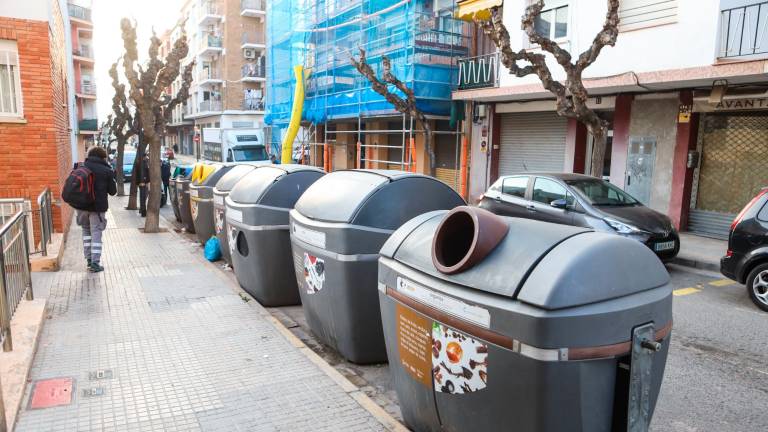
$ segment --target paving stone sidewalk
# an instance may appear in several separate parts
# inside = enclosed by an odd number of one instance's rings
[[[279,333],[253,302],[244,302],[227,279],[203,260],[198,249],[172,232],[145,236],[136,229],[143,223],[134,213],[123,210],[123,200],[113,200],[105,237],[104,274],[87,274],[81,253],[79,227],[72,226],[61,272],[35,275],[36,290],[49,293],[49,318],[45,323],[16,431],[355,431],[384,430],[383,426],[325,373]],[[32,384],[40,379],[72,377],[75,381],[70,405],[39,409],[29,408]]]

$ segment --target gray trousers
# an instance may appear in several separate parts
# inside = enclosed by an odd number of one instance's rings
[[[77,210],[77,224],[83,229],[83,246],[85,258],[90,260],[95,263],[100,263],[102,251],[102,236],[107,224],[105,213]]]

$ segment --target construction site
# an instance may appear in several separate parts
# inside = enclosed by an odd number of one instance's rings
[[[467,142],[463,138],[464,104],[451,101],[451,92],[458,81],[457,59],[469,55],[470,31],[467,24],[455,18],[456,0],[405,0],[396,2],[381,0],[276,0],[268,2],[267,55],[269,59],[267,74],[266,136],[272,154],[281,154],[285,143],[292,144],[292,160],[321,167],[329,171],[354,168],[395,169],[434,175],[458,191],[466,187]],[[393,74],[414,92],[418,107],[429,119],[435,164],[431,166],[429,153],[425,147],[425,130],[413,116],[400,113],[382,96],[373,90],[371,84],[351,63],[353,56],[358,57],[361,48],[365,50],[368,64],[380,75],[384,56],[391,60]],[[391,92],[404,96],[390,85]]]

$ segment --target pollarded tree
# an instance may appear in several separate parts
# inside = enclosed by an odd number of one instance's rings
[[[615,46],[619,31],[619,0],[607,0],[607,11],[602,29],[595,37],[589,47],[574,60],[573,56],[557,43],[537,32],[535,28],[535,22],[544,8],[544,0],[538,0],[526,8],[525,14],[522,18],[521,27],[531,44],[552,55],[567,75],[563,82],[555,80],[546,62],[545,54],[536,50],[522,49],[516,52],[511,48],[510,35],[504,24],[501,7],[491,8],[490,18],[474,20],[498,47],[501,61],[511,74],[522,77],[534,74],[538,77],[544,88],[555,96],[557,113],[561,116],[575,119],[584,124],[593,138],[591,161],[591,176],[601,177],[604,160],[608,123],[599,117],[596,112],[586,105],[590,95],[584,85],[582,76],[585,69],[594,63],[605,46]],[[519,65],[520,61],[528,64]]]
[[[194,63],[187,64],[182,73],[182,62],[188,53],[187,37],[183,33],[175,42],[166,59],[160,59],[159,52],[161,41],[154,33],[150,40],[147,63],[141,66],[138,57],[136,26],[125,18],[121,22],[122,35],[125,51],[123,58],[124,74],[130,86],[129,96],[135,106],[135,115],[140,125],[141,144],[146,144],[146,151],[149,156],[150,192],[144,231],[148,233],[159,232],[159,214],[162,190],[161,175],[161,138],[172,110],[186,99],[190,85]],[[170,97],[164,93],[180,74],[185,82],[176,97]],[[137,150],[137,160],[142,155]],[[134,178],[138,175],[136,171]]]
[[[125,147],[131,137],[135,136],[138,132],[138,125],[128,105],[125,86],[119,81],[118,72],[118,62],[116,62],[110,67],[109,74],[112,80],[112,86],[115,92],[112,101],[112,106],[113,114],[110,126],[111,132],[116,138],[117,143],[115,168],[118,185],[118,195],[122,196],[125,194],[124,187],[124,173],[123,169],[124,161],[124,153]],[[135,186],[132,181],[131,190],[131,195],[129,199],[128,209],[136,209],[136,193]]]

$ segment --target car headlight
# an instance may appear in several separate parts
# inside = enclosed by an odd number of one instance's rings
[[[604,218],[604,221],[619,234],[637,234],[644,232],[638,228],[611,218]]]

